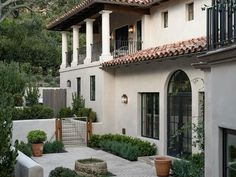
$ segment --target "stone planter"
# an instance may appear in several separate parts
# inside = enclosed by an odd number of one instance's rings
[[[102,175],[106,175],[108,171],[107,170],[107,163],[104,161],[99,159],[91,158],[90,159],[86,159],[78,160],[75,162],[75,170],[78,175],[89,177],[96,177]]]

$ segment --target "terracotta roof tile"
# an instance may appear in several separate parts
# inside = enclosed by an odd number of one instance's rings
[[[143,61],[147,61],[155,59],[163,59],[167,57],[175,57],[188,54],[201,52],[205,50],[206,48],[206,38],[204,37],[199,37],[201,38],[196,38],[176,43],[164,45],[157,47],[147,49],[139,51],[133,54],[120,57],[107,62],[102,63],[102,67],[107,67],[118,66],[133,63],[137,63]]]
[[[90,4],[92,4],[97,2],[99,1],[93,0],[84,0],[81,2],[73,8],[67,12],[51,21],[47,26],[47,30],[48,29],[52,28],[61,22],[71,17]],[[117,3],[127,5],[139,6],[142,5],[147,5],[155,0],[99,0],[100,3],[112,3],[116,4]]]

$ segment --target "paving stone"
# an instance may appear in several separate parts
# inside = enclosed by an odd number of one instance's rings
[[[137,161],[133,162],[124,159],[106,152],[100,150],[96,150],[86,147],[67,147],[66,150],[68,152],[64,153],[50,154],[46,154],[41,157],[33,157],[33,159],[41,165],[43,166],[44,170],[44,177],[48,177],[50,171],[57,167],[61,166],[69,168],[74,169],[75,161],[79,159],[88,158],[98,158],[102,159],[106,161],[108,166],[108,171],[109,171],[117,176],[115,177],[156,177],[155,171],[154,167],[145,163]]]

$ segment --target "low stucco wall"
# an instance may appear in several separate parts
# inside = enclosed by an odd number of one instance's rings
[[[46,132],[47,134],[47,139],[49,140],[53,138],[54,138],[55,130],[55,119],[42,119],[38,120],[34,119],[36,120],[23,120],[13,121],[13,135],[12,139],[13,143],[17,140],[27,142],[27,138],[26,138],[29,131],[34,130],[42,130]]]
[[[40,165],[30,158],[26,156],[26,155],[19,151],[18,150],[17,164],[16,162],[15,171],[15,177],[43,177],[43,169]]]

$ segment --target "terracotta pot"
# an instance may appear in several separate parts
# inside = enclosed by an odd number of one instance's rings
[[[169,158],[165,157],[158,157],[156,158],[155,159],[155,164],[156,172],[157,176],[162,177],[168,177],[169,175],[170,170],[171,166],[171,160]]]
[[[40,144],[32,144],[32,152],[33,156],[37,157],[41,157],[43,153],[43,143],[38,143]]]

